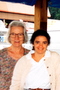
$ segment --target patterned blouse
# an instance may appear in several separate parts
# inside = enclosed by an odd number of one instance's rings
[[[11,83],[11,79],[14,67],[17,61],[17,60],[14,59],[8,55],[7,48],[3,48],[5,49],[0,50],[0,90],[9,90],[10,85]],[[24,55],[28,53],[30,51],[25,49],[25,51]]]

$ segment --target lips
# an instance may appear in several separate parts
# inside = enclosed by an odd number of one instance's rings
[[[15,43],[19,43],[21,41],[14,41]]]
[[[38,48],[38,50],[43,50],[43,48]]]

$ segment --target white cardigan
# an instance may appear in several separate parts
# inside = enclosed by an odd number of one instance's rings
[[[24,56],[19,60],[18,61],[15,66],[14,70],[11,84],[10,89],[11,90],[24,90],[23,87],[24,89],[24,84],[26,77],[29,72],[29,71],[32,66],[31,62],[29,62],[31,61],[27,59],[26,56]],[[46,58],[45,60],[45,64],[47,68],[49,74],[50,80],[51,90],[60,90],[60,55],[59,55],[55,52],[53,52],[49,51],[51,52],[51,56]]]

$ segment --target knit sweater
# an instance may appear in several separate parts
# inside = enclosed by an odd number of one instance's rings
[[[17,63],[14,69],[12,80],[10,88],[10,90],[24,90],[24,84],[26,77],[29,72],[30,68],[31,70],[32,65],[30,61],[30,60],[27,59],[26,56],[23,56]],[[48,72],[49,74],[50,80],[50,84],[51,90],[60,90],[60,56],[55,52],[51,52],[50,50],[51,56],[46,58],[45,60],[45,64]]]

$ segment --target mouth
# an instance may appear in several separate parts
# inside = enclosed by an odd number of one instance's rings
[[[19,43],[21,41],[15,41],[15,43]]]
[[[43,48],[38,48],[39,50],[43,50]]]

